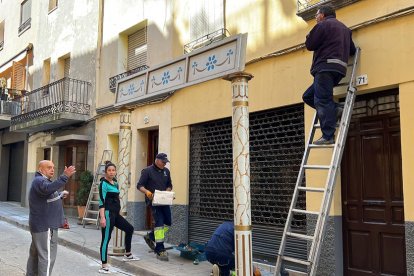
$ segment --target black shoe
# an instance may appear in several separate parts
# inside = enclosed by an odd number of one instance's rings
[[[323,137],[319,138],[318,140],[314,141],[313,142],[314,145],[327,145],[334,144],[334,138],[332,138],[328,140]]]
[[[162,251],[156,254],[157,259],[161,260],[162,261],[169,261],[168,254],[165,250],[163,251]]]
[[[155,246],[156,246],[155,242],[150,239],[149,234],[148,232],[144,237],[143,237],[146,243],[149,247],[150,249],[154,251],[155,250]]]

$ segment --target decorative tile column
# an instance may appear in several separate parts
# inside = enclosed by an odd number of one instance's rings
[[[117,180],[119,185],[120,195],[120,199],[121,209],[120,214],[125,217],[127,216],[126,207],[127,209],[128,194],[128,190],[130,185],[129,181],[130,167],[131,141],[132,132],[131,129],[131,109],[121,109],[120,116],[119,144],[118,154],[117,173]],[[125,249],[124,232],[123,232],[116,228],[114,242],[113,255],[119,255],[125,253]]]
[[[251,74],[240,72],[229,75],[225,79],[231,81],[233,94],[232,103],[233,108],[232,123],[233,164],[234,221],[235,227],[235,251],[236,271],[237,275],[247,276],[253,276],[252,255],[252,238],[251,215],[250,177],[249,135],[248,87],[248,81],[254,77]]]

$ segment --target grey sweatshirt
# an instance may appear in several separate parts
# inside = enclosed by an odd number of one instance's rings
[[[29,221],[30,231],[35,233],[40,232],[44,232],[48,230],[48,228],[56,229],[62,226],[64,222],[63,209],[61,198],[58,190],[64,187],[68,180],[67,176],[63,174],[54,181],[48,179],[38,172],[36,172],[35,177],[32,183],[29,194],[29,206],[30,210],[29,215]]]

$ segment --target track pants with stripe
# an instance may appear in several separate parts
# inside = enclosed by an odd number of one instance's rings
[[[35,233],[31,232],[32,242],[30,247],[29,256],[27,264],[27,276],[47,276],[51,275],[52,270],[54,265],[57,253],[58,235],[58,229],[49,229],[48,231]]]
[[[131,243],[132,237],[134,230],[133,226],[123,217],[119,213],[111,212],[105,209],[106,228],[101,228],[102,238],[100,249],[100,254],[102,263],[105,264],[107,263],[108,246],[111,236],[114,226],[121,230],[125,232],[125,248],[126,252],[131,252]]]

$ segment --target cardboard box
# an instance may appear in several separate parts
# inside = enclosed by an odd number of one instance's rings
[[[152,202],[153,207],[154,206],[167,205],[172,205],[175,193],[171,191],[163,191],[155,190],[154,195]]]

